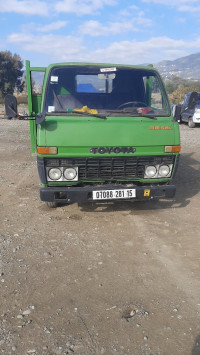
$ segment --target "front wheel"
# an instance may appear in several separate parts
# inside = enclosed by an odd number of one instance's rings
[[[52,208],[56,208],[58,204],[56,203],[58,202],[47,202],[46,200],[45,205],[46,203],[47,207]]]
[[[189,117],[188,122],[188,127],[191,128],[195,128],[195,123],[193,121],[192,117]]]
[[[183,121],[181,115],[180,114],[180,118],[176,121],[180,124],[183,124]]]

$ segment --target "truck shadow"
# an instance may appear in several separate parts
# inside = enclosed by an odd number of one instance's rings
[[[200,335],[198,335],[196,339],[192,350],[191,355],[200,355]]]
[[[126,201],[120,200],[104,202],[97,202],[83,203],[79,204],[79,208],[83,211],[92,212],[107,212],[132,210],[136,211],[149,210],[157,210],[173,208],[183,208],[190,204],[191,200],[200,190],[200,162],[193,157],[194,153],[183,153],[180,157],[179,163],[176,175],[174,179],[174,182],[176,186],[176,194],[174,198],[169,200],[161,200],[133,201]]]

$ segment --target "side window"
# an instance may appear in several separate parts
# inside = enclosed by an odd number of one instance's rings
[[[187,106],[188,104],[190,95],[186,95],[184,101],[183,100],[183,105]]]
[[[160,87],[159,82],[156,76],[148,76],[143,78],[145,88],[148,105],[152,107],[153,108],[161,110],[164,108],[163,105],[163,100],[162,93]]]
[[[198,92],[197,104],[200,105],[200,94]]]
[[[44,71],[31,71],[31,82],[32,90],[32,94],[36,94],[37,96],[37,94],[41,95],[42,93],[43,82],[45,73]]]
[[[161,90],[160,92],[159,84],[156,78],[157,77],[152,77],[152,87],[151,102],[151,106],[157,108],[157,109],[161,109],[163,108],[162,99]]]

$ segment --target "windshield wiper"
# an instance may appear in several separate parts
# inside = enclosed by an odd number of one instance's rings
[[[123,114],[128,116],[129,117],[144,117],[157,120],[157,117],[153,116],[146,115],[138,113],[134,113],[134,114],[130,112],[127,112],[123,110],[106,110],[106,112],[113,113],[123,113]],[[107,116],[110,117],[110,115]]]
[[[112,117],[110,114],[106,115],[97,114],[86,112],[73,110],[69,112],[68,112],[64,110],[59,110],[61,111],[47,112],[46,115],[50,116],[55,115],[53,116],[60,114],[60,113],[64,114],[63,113],[68,116],[73,116],[71,115],[75,114],[83,116],[89,116],[96,117],[102,119],[107,119],[107,117]],[[150,119],[157,120],[157,117],[153,116],[146,115],[140,114],[133,114],[129,112],[125,112],[122,110],[105,110],[106,112],[113,113],[122,113],[128,116],[129,117],[145,117]]]
[[[141,115],[134,116],[136,115],[133,116],[138,117],[143,117],[151,119],[157,120],[157,117],[155,116]]]
[[[83,111],[73,110],[70,114],[74,115],[72,114],[74,113],[82,115],[89,116],[97,117],[103,119],[107,119],[106,115],[102,115],[97,113],[98,114],[86,112]]]
[[[90,116],[99,118],[103,119],[107,119],[107,116],[105,115],[95,114],[87,112],[73,110],[69,112],[62,110],[64,111],[56,111],[49,113],[48,111],[47,115],[53,115],[61,113],[65,113],[65,115],[70,116],[72,116],[74,113],[79,115],[86,116]]]

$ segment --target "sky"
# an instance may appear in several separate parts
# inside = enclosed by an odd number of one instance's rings
[[[31,66],[46,66],[52,63],[65,62],[91,62],[125,64],[155,64],[163,60],[172,60],[195,53],[200,52],[200,0],[0,0],[0,51],[9,50],[12,54],[18,53],[23,61],[30,60]]]

